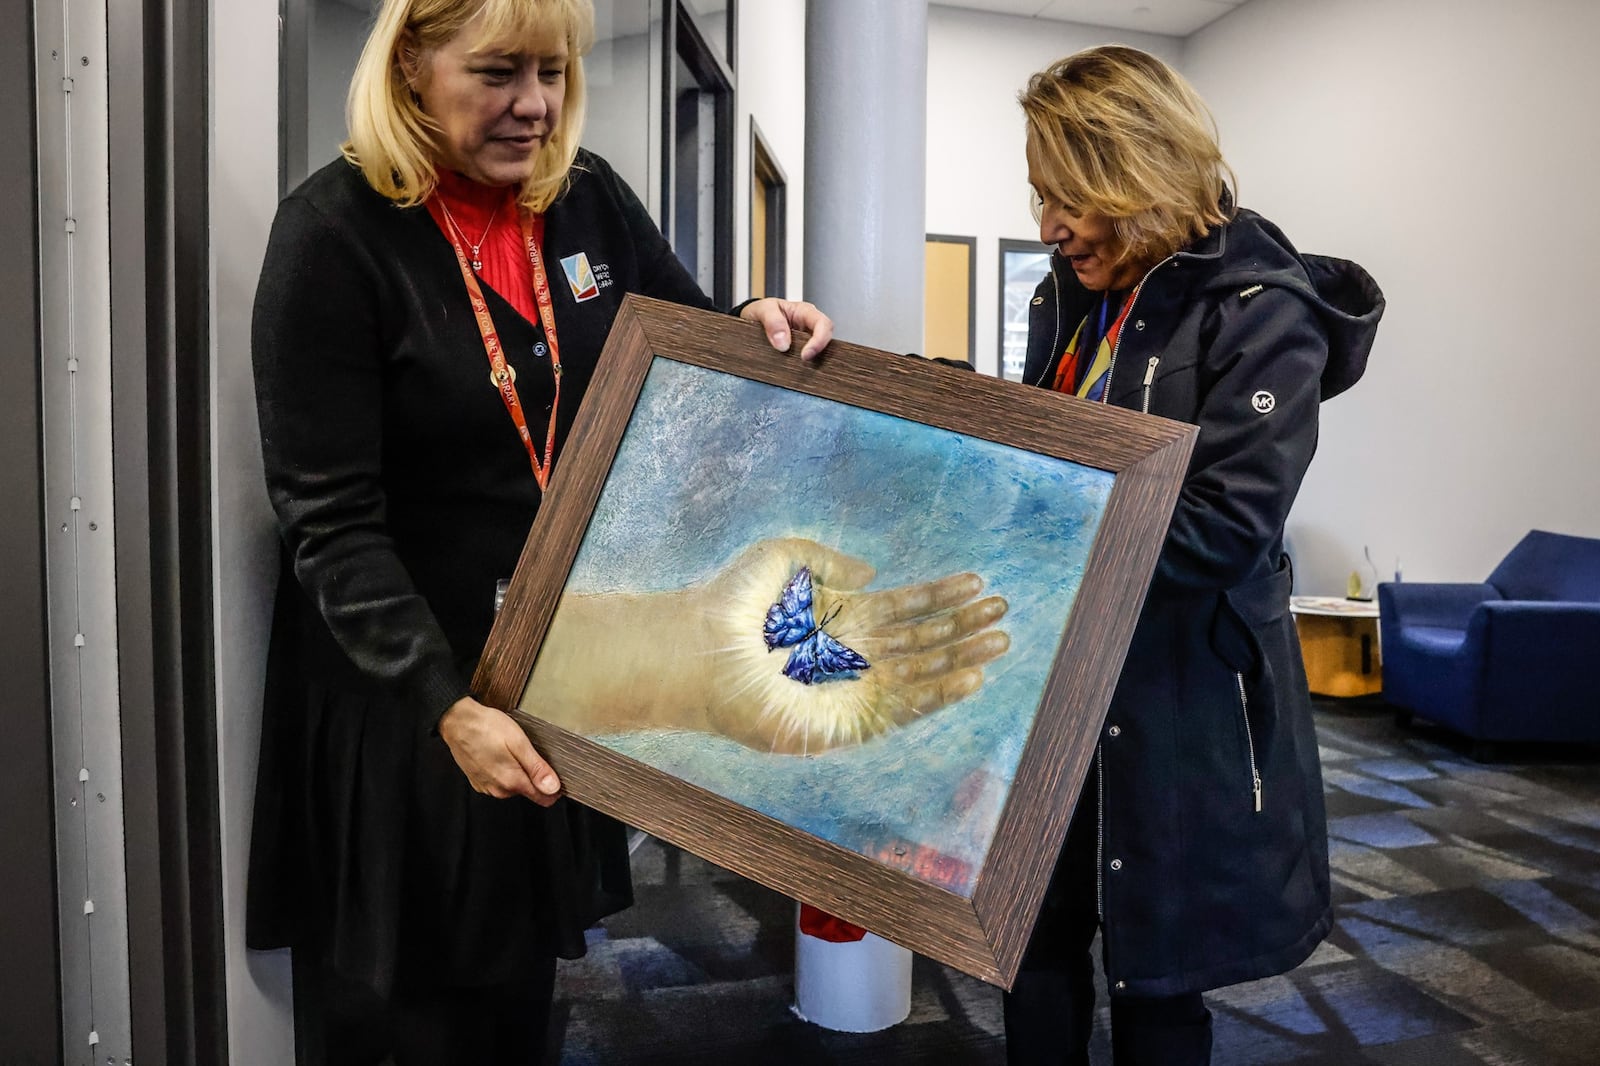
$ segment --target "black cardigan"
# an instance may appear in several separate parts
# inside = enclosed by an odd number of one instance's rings
[[[267,484],[295,575],[343,653],[364,675],[395,687],[419,713],[435,719],[468,688],[455,662],[478,654],[490,628],[496,580],[510,576],[541,499],[528,457],[490,380],[483,347],[450,246],[424,208],[399,209],[371,189],[353,166],[339,160],[314,175],[279,207],[256,300],[253,353]],[[556,453],[567,436],[624,293],[637,292],[703,308],[711,306],[633,194],[600,157],[581,152],[568,190],[546,213],[545,239],[564,374]],[[548,362],[532,354],[541,331],[486,286],[486,293],[531,424],[541,442],[554,387]],[[578,303],[559,262],[584,252],[600,285],[597,296]]]

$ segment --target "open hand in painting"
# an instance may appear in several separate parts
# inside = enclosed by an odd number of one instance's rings
[[[644,729],[679,729],[719,733],[753,748],[785,754],[810,754],[858,743],[965,698],[983,685],[984,667],[1009,649],[1009,636],[995,626],[1008,608],[1001,596],[982,596],[982,580],[967,572],[891,589],[864,592],[875,571],[869,564],[807,539],[781,538],[757,542],[705,583],[675,592],[567,597],[552,624],[523,704],[524,709],[579,733],[598,734]]]
[[[793,754],[812,753],[862,741],[974,694],[983,683],[983,666],[1008,650],[1009,637],[995,626],[1008,606],[1000,596],[980,597],[983,581],[973,573],[954,574],[929,582],[873,592],[862,591],[875,575],[872,566],[807,539],[785,538],[760,542],[742,554],[706,587],[709,624],[720,653],[709,666],[717,681],[702,690],[708,727],[752,747]]]

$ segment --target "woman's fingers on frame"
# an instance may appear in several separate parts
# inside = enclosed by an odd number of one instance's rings
[[[833,324],[830,318],[813,305],[801,302],[790,316],[791,322],[798,328],[811,334],[801,352],[801,359],[815,359],[832,339]]]
[[[546,793],[536,788],[525,774],[514,772],[500,773],[487,786],[477,790],[494,798],[503,800],[518,797],[525,798],[541,806],[549,806],[555,803],[559,797],[560,793]]]
[[[526,775],[513,763],[493,766],[484,770],[480,779],[473,781],[477,791],[497,799],[505,799],[513,796],[522,795],[532,799],[535,793]]]
[[[559,794],[561,786],[559,779],[547,762],[538,754],[527,735],[521,732],[520,727],[515,727],[517,732],[508,745],[508,752],[515,761],[515,767],[507,767],[508,776],[512,778],[517,792],[542,805],[550,805]]]
[[[476,785],[476,791],[497,799],[504,799],[521,794],[516,787],[516,781],[509,776],[492,775],[484,778],[481,785]]]

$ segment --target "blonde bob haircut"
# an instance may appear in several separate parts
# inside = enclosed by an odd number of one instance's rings
[[[584,83],[582,60],[594,43],[594,14],[591,0],[385,0],[355,68],[349,91],[346,114],[350,137],[343,147],[344,157],[359,168],[372,188],[403,207],[423,203],[434,190],[437,124],[423,112],[402,65],[402,54],[415,63],[471,25],[473,51],[520,52],[547,49],[553,41],[564,41],[568,56],[563,107],[556,128],[537,156],[533,172],[521,187],[520,203],[533,212],[544,212],[563,190],[579,146],[584,119]]]
[[[1093,211],[1110,219],[1120,244],[1120,261],[1158,262],[1194,241],[1233,215],[1229,186],[1236,182],[1218,147],[1215,122],[1199,95],[1179,74],[1155,56],[1130,47],[1113,45],[1078,51],[1034,75],[1018,98],[1026,117],[1027,146],[1045,188],[1037,190],[1081,213]]]

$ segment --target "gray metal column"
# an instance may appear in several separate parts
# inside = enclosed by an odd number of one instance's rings
[[[206,174],[208,158],[207,0],[146,0],[107,4],[109,139],[111,419],[119,682],[132,1048],[136,1062],[184,1066],[225,1066],[217,799],[212,663],[209,384],[207,351],[209,280]]]
[[[804,279],[806,298],[830,314],[842,339],[897,351],[921,350],[923,339],[926,132],[927,0],[808,0],[806,22],[806,105]]]

